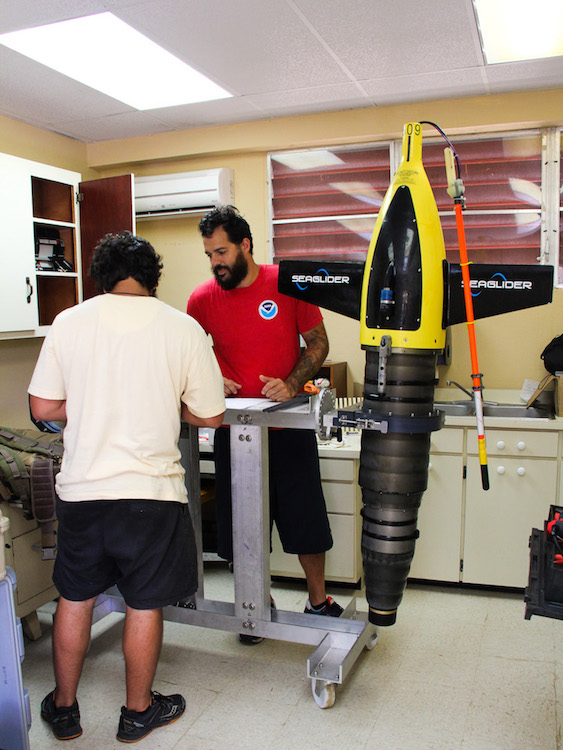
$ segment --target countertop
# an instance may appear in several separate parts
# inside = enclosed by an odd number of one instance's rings
[[[563,417],[557,417],[553,419],[545,418],[525,418],[521,419],[501,417],[486,417],[484,421],[485,427],[496,428],[556,431],[563,431]],[[489,401],[501,404],[526,404],[521,398],[519,390],[498,389],[485,389],[483,397],[484,401]],[[465,398],[464,394],[455,387],[437,388],[435,392],[435,402],[458,401]],[[476,416],[459,416],[445,415],[445,426],[457,426],[464,427],[476,425]]]
[[[361,445],[361,432],[353,432],[355,433],[344,434],[341,442],[337,442],[335,438],[328,442],[322,441],[318,441],[319,458],[343,458],[354,459],[359,458]]]
[[[557,417],[553,419],[543,418],[526,418],[486,417],[485,422],[485,428],[496,428],[520,430],[563,431],[563,417]],[[348,432],[344,431],[343,439],[340,443],[334,439],[328,442],[318,441],[320,458],[339,458],[354,459],[359,458],[361,445],[361,433],[356,431]],[[487,389],[484,393],[484,400],[502,404],[523,404],[519,390],[497,389]],[[465,398],[464,394],[456,388],[437,388],[435,392],[435,402],[458,401]],[[457,416],[445,415],[445,427],[475,427],[476,421],[474,416]],[[200,430],[200,452],[212,451],[212,430]]]

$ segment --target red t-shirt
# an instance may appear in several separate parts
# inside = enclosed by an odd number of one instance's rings
[[[213,278],[195,289],[188,302],[187,310],[213,338],[214,350],[223,376],[243,385],[237,396],[249,398],[260,397],[264,383],[258,379],[260,375],[286,379],[293,369],[300,355],[299,334],[311,330],[322,322],[322,315],[318,307],[289,297],[278,292],[278,266],[261,264],[257,278],[250,286],[224,291]]]

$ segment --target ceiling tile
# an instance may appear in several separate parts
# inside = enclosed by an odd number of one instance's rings
[[[472,28],[467,19],[465,0],[426,0],[420,3],[409,0],[355,0],[351,3],[344,3],[340,0],[292,0],[355,78],[361,80],[420,72],[475,66],[483,61],[477,52]]]
[[[106,11],[104,0],[81,0],[80,4],[74,0],[0,0],[0,33],[32,27]]]
[[[361,83],[376,105],[387,105],[436,99],[441,99],[485,95],[489,93],[487,85],[481,67],[463,70],[443,71],[432,73],[418,73],[393,77],[372,79]]]
[[[557,87],[563,87],[563,58],[490,66],[484,64],[471,0],[255,0],[123,0],[0,0],[0,32],[109,10],[236,95],[229,99],[140,112],[32,61],[0,45],[0,114],[87,141],[120,138],[151,133],[342,109]]]
[[[153,39],[230,91],[242,95],[298,88],[347,81],[347,77],[331,56],[284,0],[247,0],[243,3],[220,0],[207,0],[203,3],[187,3],[182,0],[160,0],[157,13],[153,1],[115,13],[144,33],[149,33]]]
[[[528,61],[519,61],[514,63],[487,65],[485,69],[485,74],[492,93],[498,93],[525,89],[548,88],[563,86],[563,58],[559,57]],[[563,99],[561,105],[563,112]]]
[[[259,109],[246,97],[236,97],[238,98],[225,99],[166,108],[151,110],[150,113],[161,121],[176,129],[211,126],[221,123],[231,123],[259,119],[264,116],[263,112]]]
[[[34,122],[42,121],[48,124],[60,119],[69,120],[83,118],[85,113],[93,117],[126,112],[135,110],[127,105],[92,89],[71,79],[5,47],[0,44],[0,113],[16,116],[21,119],[33,118]]]
[[[349,83],[280,92],[252,95],[251,99],[254,104],[266,113],[272,116],[304,114],[321,111],[366,107],[374,104],[355,84]]]
[[[170,126],[161,122],[156,118],[144,112],[135,111],[127,113],[102,117],[90,117],[74,121],[64,121],[52,123],[53,129],[85,142],[99,141],[147,135],[171,130]]]

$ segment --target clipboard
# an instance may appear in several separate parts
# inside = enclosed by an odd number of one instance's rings
[[[526,403],[526,408],[530,408],[542,392],[546,391],[554,390],[554,402],[556,414],[558,416],[563,416],[563,373],[554,375],[550,374],[546,375],[540,382],[535,391]]]

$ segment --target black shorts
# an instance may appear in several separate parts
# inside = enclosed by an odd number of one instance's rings
[[[197,590],[196,548],[192,524],[187,504],[166,501],[125,499],[78,502],[57,501],[58,535],[58,548],[52,580],[61,596],[72,601],[84,601],[102,594],[109,587],[117,585],[127,605],[135,609],[156,609],[186,599]]]
[[[316,436],[312,430],[291,429],[269,430],[269,467],[270,523],[275,522],[284,551],[293,554],[318,554],[331,549],[333,542],[321,482]],[[216,476],[215,484],[217,513],[218,555],[232,561],[232,511],[230,457],[230,429],[221,428],[215,431],[214,445]]]

